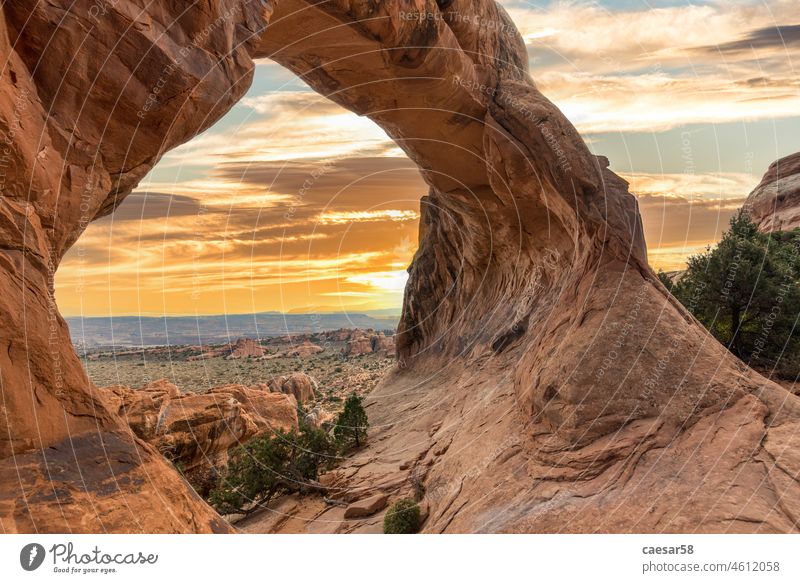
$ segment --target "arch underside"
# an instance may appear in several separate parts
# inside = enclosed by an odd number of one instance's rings
[[[216,121],[250,86],[253,58],[268,57],[296,73],[319,93],[380,125],[418,166],[431,191],[423,200],[419,248],[410,269],[398,339],[398,366],[370,396],[371,443],[331,476],[337,496],[350,500],[378,490],[399,496],[424,483],[429,532],[688,531],[797,531],[800,409],[796,398],[731,357],[662,287],[649,269],[636,201],[604,159],[593,156],[566,117],[538,91],[528,74],[526,49],[506,13],[492,1],[318,2],[282,0],[276,4],[232,0],[189,9],[155,1],[145,13],[130,4],[107,2],[104,20],[93,19],[89,3],[71,8],[67,20],[50,5],[4,7],[2,122],[7,130],[24,121],[13,142],[13,170],[0,205],[0,310],[3,320],[0,357],[4,414],[0,424],[0,518],[4,531],[216,531],[228,528],[148,445],[136,441],[88,383],[52,298],[52,269],[91,219],[110,212],[165,152]],[[370,530],[374,524],[299,505],[298,516],[338,532]],[[164,79],[158,103],[141,113],[154,81]],[[81,70],[66,86],[55,71]]]

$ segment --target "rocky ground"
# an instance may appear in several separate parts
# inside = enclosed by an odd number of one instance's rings
[[[392,341],[392,336],[370,330],[355,329],[308,335],[274,338],[261,340],[239,339],[229,345],[148,347],[133,349],[100,348],[86,351],[81,354],[89,378],[97,387],[118,386],[140,388],[163,378],[177,386],[182,392],[204,393],[216,387],[232,384],[250,386],[268,383],[293,373],[304,373],[311,377],[314,387],[314,398],[304,405],[308,408],[320,407],[325,413],[334,414],[339,411],[345,398],[351,393],[368,394],[394,362],[394,350],[376,345],[377,351],[372,350],[370,338]]]

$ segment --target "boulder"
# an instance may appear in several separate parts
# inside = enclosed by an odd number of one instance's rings
[[[386,507],[388,500],[388,495],[381,493],[354,502],[347,506],[344,513],[344,518],[349,519],[360,518],[370,516],[382,510]]]
[[[298,403],[303,404],[307,403],[315,399],[315,392],[316,382],[313,378],[306,374],[301,372],[296,372],[289,375],[278,377],[270,381],[268,384],[272,392],[278,392],[294,396]]]

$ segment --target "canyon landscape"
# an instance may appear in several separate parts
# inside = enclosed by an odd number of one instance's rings
[[[0,127],[4,136],[0,209],[0,527],[4,533],[378,533],[392,504],[409,497],[418,501],[422,533],[795,533],[800,531],[800,397],[749,367],[720,344],[667,289],[650,266],[638,199],[604,156],[595,154],[560,109],[543,94],[530,74],[526,42],[503,7],[491,0],[311,1],[220,0],[189,3],[121,0],[6,2],[0,11]],[[426,190],[419,203],[419,242],[408,271],[397,330],[370,316],[348,330],[287,330],[270,338],[218,337],[172,346],[81,347],[80,357],[55,300],[55,270],[92,222],[111,215],[167,153],[211,127],[246,94],[259,58],[281,65],[330,102],[375,122],[418,169]],[[330,422],[351,395],[363,396],[369,423],[368,440],[321,473],[312,492],[289,493],[243,515],[221,514],[209,505],[195,477],[226,461],[233,448],[257,436]],[[792,155],[773,164],[744,206],[762,231],[778,232],[800,227],[800,157]],[[189,377],[202,366],[216,367],[207,377]]]

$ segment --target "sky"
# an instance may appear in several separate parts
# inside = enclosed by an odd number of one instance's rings
[[[68,316],[221,314],[267,311],[307,312],[399,310],[408,265],[416,249],[420,198],[428,190],[413,165],[376,125],[314,94],[300,79],[270,61],[258,62],[254,82],[246,97],[212,128],[166,156],[112,216],[94,222],[65,258],[56,276],[56,293],[62,312]],[[714,243],[772,160],[800,150],[800,17],[796,0],[716,0],[697,2],[675,0],[529,1],[502,1],[525,38],[533,78],[540,90],[564,111],[595,153],[608,156],[612,169],[628,181],[639,200],[652,266],[669,270],[681,268],[687,256]]]

